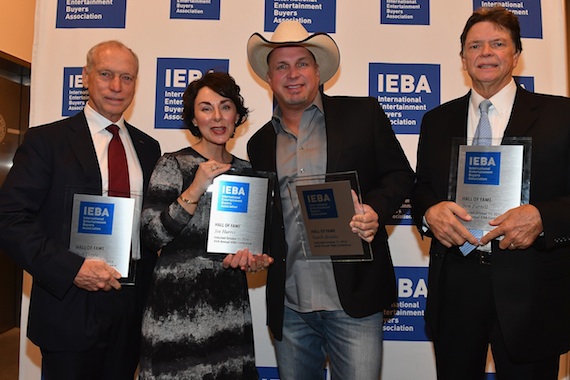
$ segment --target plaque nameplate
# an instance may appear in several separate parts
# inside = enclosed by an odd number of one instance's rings
[[[462,144],[457,140],[452,150],[455,160],[452,160],[452,167],[450,175],[450,187],[449,198],[465,209],[472,217],[471,222],[462,222],[467,228],[488,231],[493,229],[489,222],[509,210],[529,202],[530,174],[530,156],[531,142],[529,138],[505,138],[502,145],[480,146]]]
[[[349,224],[356,212],[352,197],[351,190],[355,191],[359,199],[361,199],[357,176],[357,172],[344,172],[342,173],[330,173],[313,176],[300,176],[290,181],[288,185],[292,204],[294,206],[303,252],[307,260],[328,260],[349,262],[354,261],[369,261],[373,259],[371,245],[351,231]]]
[[[207,252],[212,253],[234,254],[239,250],[247,248],[254,254],[261,253],[266,253],[267,233],[270,219],[271,192],[273,187],[274,173],[255,171],[240,172],[232,171],[216,177],[208,190],[211,194],[211,201],[210,218],[207,239]]]
[[[121,282],[125,284],[134,283],[134,268],[131,264],[135,262],[131,260],[131,241],[134,218],[135,199],[131,198],[102,196],[76,193],[72,197],[70,230],[69,234],[69,250],[83,257],[101,259],[122,274]]]

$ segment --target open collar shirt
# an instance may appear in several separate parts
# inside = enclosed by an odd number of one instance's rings
[[[337,290],[331,261],[326,259],[308,260],[304,253],[304,245],[306,248],[307,237],[297,219],[301,217],[298,202],[294,187],[289,184],[300,176],[311,175],[321,175],[326,173],[327,153],[327,144],[324,111],[320,92],[312,104],[304,111],[297,136],[283,123],[281,110],[278,105],[274,111],[272,121],[277,137],[276,160],[278,177],[282,202],[286,241],[288,245],[287,262],[286,293],[285,306],[299,312],[306,312],[326,310],[342,310]]]

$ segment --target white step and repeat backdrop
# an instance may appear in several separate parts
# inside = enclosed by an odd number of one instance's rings
[[[338,43],[341,53],[340,71],[325,85],[325,93],[376,97],[388,115],[411,164],[415,168],[418,134],[422,115],[429,109],[467,93],[470,82],[461,65],[459,37],[465,22],[474,9],[499,3],[519,15],[522,27],[523,54],[515,73],[520,83],[531,91],[568,95],[566,72],[564,0],[495,1],[465,0],[159,0],[37,0],[32,69],[31,125],[35,126],[74,114],[83,107],[85,96],[82,86],[81,70],[88,48],[102,40],[119,39],[134,50],[140,57],[140,73],[135,101],[127,113],[127,120],[160,141],[163,152],[175,151],[196,141],[182,128],[179,115],[181,94],[188,83],[210,69],[229,71],[241,87],[247,105],[252,111],[249,121],[238,129],[236,137],[230,144],[230,150],[239,157],[246,158],[246,144],[250,136],[270,118],[272,111],[272,95],[267,85],[255,76],[247,64],[246,41],[253,32],[260,32],[269,36],[279,22],[288,19],[300,20],[310,32],[323,31],[329,33]],[[390,232],[390,244],[399,284],[399,311],[386,317],[383,362],[383,379],[436,379],[431,343],[425,337],[423,314],[427,292],[428,241],[422,241],[409,219],[409,203],[405,202],[394,216]],[[250,293],[253,306],[257,365],[262,379],[278,379],[273,349],[265,323],[264,276],[250,277]],[[25,337],[30,278],[26,275],[23,307],[20,379],[40,379],[40,356],[38,350]],[[560,379],[569,379],[565,356],[562,361]],[[488,365],[489,379],[494,379],[492,362]]]

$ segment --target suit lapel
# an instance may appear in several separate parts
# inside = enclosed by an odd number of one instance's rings
[[[332,105],[333,101],[330,97],[324,94],[320,94],[322,95],[323,108],[325,117],[325,123],[327,143],[327,165],[326,163],[327,173],[333,173],[338,171],[339,160],[341,156],[339,153],[343,150],[344,133],[347,128],[342,126],[338,121],[343,119],[341,113],[346,111]]]
[[[277,136],[274,130],[274,128],[271,122],[270,122],[261,129],[259,133],[262,133],[260,141],[263,143],[258,145],[258,149],[251,154],[255,157],[258,157],[256,164],[257,168],[261,170],[268,171],[277,172],[276,161],[276,152]]]
[[[144,186],[145,190],[150,178],[151,174],[155,164],[155,159],[151,155],[147,154],[146,155],[147,149],[146,143],[141,136],[139,131],[131,125],[126,122],[124,123],[127,128],[132,142],[140,163],[143,172],[144,182]]]
[[[529,129],[534,123],[538,116],[536,110],[538,106],[531,93],[519,87],[517,90],[512,112],[504,134],[504,137],[526,136]]]
[[[95,150],[84,113],[82,112],[74,116],[69,119],[69,131],[68,136],[71,150],[72,150],[84,172],[86,180],[93,186],[97,186],[99,190],[102,188],[101,178],[99,165],[97,159]]]
[[[456,107],[452,108],[452,113],[451,118],[452,122],[451,131],[451,137],[453,138],[458,137],[462,138],[466,138],[467,134],[468,114],[469,109],[470,91],[466,95],[459,99]]]
[[[269,164],[269,170],[272,171],[276,172],[277,170],[276,162],[277,152],[276,154],[277,135],[274,133],[272,133],[269,138],[267,143],[269,148],[265,151],[269,154],[266,157],[266,159]]]
[[[504,137],[525,136],[537,117],[536,110],[537,105],[532,95],[525,90],[518,87],[510,119],[504,133]],[[454,113],[452,117],[454,121],[452,127],[452,137],[465,137],[467,134],[467,122],[470,93],[469,93],[459,100],[458,106],[453,109]]]

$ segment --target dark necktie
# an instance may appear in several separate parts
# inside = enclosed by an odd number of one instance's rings
[[[108,153],[108,196],[126,197],[130,197],[130,187],[127,160],[125,150],[119,135],[119,126],[112,124],[106,128],[113,136],[109,144]]]

